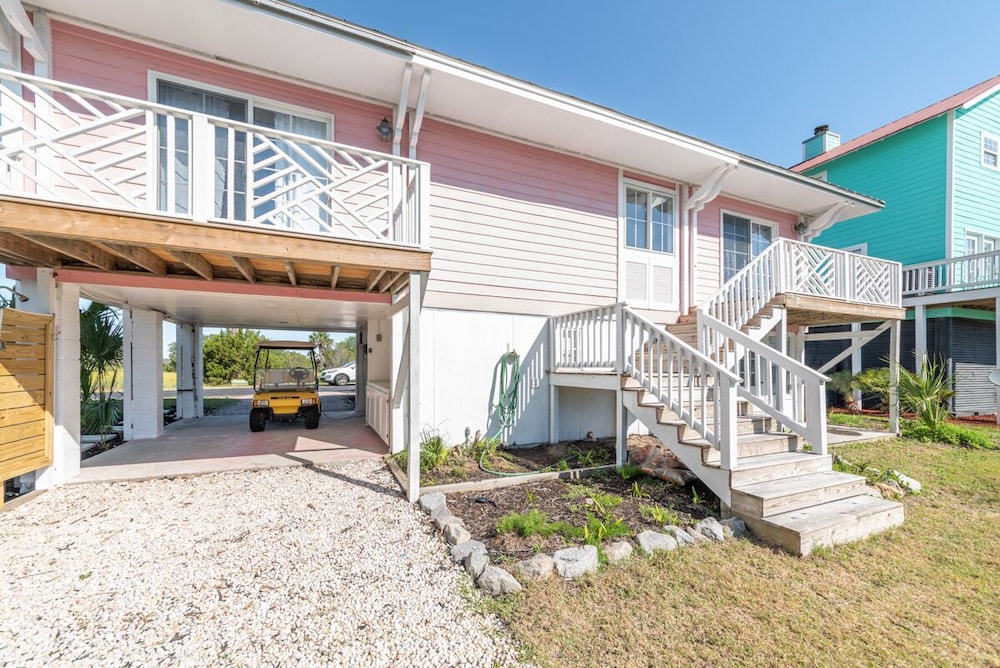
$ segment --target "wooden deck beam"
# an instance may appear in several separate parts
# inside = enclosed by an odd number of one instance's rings
[[[210,281],[214,279],[214,271],[211,264],[203,257],[198,253],[173,249],[169,252],[183,264],[203,278]]]
[[[134,246],[126,246],[105,242],[93,242],[93,245],[136,265],[156,275],[166,275],[166,262],[161,258],[145,248]]]
[[[85,241],[56,238],[45,236],[22,234],[20,236],[27,241],[34,243],[66,256],[73,258],[88,265],[107,271],[113,271],[116,267],[116,260],[113,255]]]
[[[61,255],[26,239],[9,234],[0,234],[0,246],[7,257],[19,258],[23,261],[27,261],[51,267],[57,267],[61,264],[63,259]]]
[[[234,265],[240,273],[249,283],[254,284],[257,282],[256,272],[251,261],[245,257],[235,256],[229,256]]]

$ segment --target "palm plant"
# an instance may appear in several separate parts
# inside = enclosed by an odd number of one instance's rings
[[[849,370],[846,369],[830,374],[829,387],[842,397],[846,408],[849,412],[854,413],[860,412],[860,407],[854,395],[855,390],[858,388],[855,382],[854,374]]]
[[[111,427],[121,419],[121,403],[111,397],[123,360],[123,326],[119,313],[105,304],[92,303],[80,312],[81,427],[83,432],[103,435],[111,432]]]
[[[925,360],[918,374],[899,366],[899,398],[902,411],[915,413],[921,423],[932,429],[936,429],[945,422],[949,415],[947,402],[955,394],[951,387],[951,380],[944,365]]]

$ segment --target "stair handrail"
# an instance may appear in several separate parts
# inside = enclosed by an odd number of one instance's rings
[[[704,304],[697,311],[703,311],[714,318],[737,329],[741,328],[766,306],[770,301],[784,290],[783,260],[785,253],[787,239],[777,239],[734,275]]]
[[[557,316],[550,317],[550,371],[622,371],[618,361],[618,333],[620,329],[619,318],[620,311],[625,305],[623,301],[615,304],[585,309]]]
[[[650,394],[721,453],[721,468],[728,470],[736,467],[738,461],[736,437],[736,390],[740,380],[738,376],[659,326],[643,318],[627,307],[621,306],[619,359],[622,373],[637,381],[643,390]]]
[[[697,314],[698,339],[703,351],[719,351],[727,357],[732,346],[732,363],[725,366],[735,375],[738,371],[737,394],[751,403],[809,443],[814,453],[825,455],[827,451],[826,412],[826,384],[829,378],[776,349],[754,339],[703,311],[699,310]]]

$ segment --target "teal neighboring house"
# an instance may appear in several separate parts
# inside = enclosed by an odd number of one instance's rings
[[[954,413],[961,414],[997,413],[997,388],[987,378],[997,366],[1000,335],[995,324],[1000,305],[1000,75],[845,143],[826,126],[819,126],[803,144],[803,161],[790,169],[884,200],[885,208],[877,213],[833,224],[812,239],[815,243],[902,262],[903,267],[903,296],[908,319],[903,328],[901,361],[911,363],[925,355],[947,364],[955,383]],[[854,369],[876,366],[885,347],[868,345],[861,360],[855,358]]]

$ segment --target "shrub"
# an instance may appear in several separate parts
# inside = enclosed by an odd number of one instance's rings
[[[903,425],[902,434],[906,437],[927,442],[938,442],[975,449],[996,449],[994,442],[985,434],[962,426],[944,422],[934,427],[921,423],[906,421]]]
[[[856,413],[861,410],[854,396],[854,392],[857,387],[854,374],[849,370],[842,370],[830,374],[828,386],[840,395],[844,403],[845,407],[849,412]]]
[[[861,390],[863,394],[869,395],[875,397],[879,403],[879,410],[886,412],[889,407],[889,368],[881,367],[883,368],[871,368],[863,371],[855,376],[854,381],[857,388]]]
[[[899,367],[899,396],[902,411],[915,413],[922,424],[934,430],[943,426],[949,415],[947,401],[955,394],[951,387],[951,380],[944,366],[931,362],[924,362],[919,373],[914,373]]]

